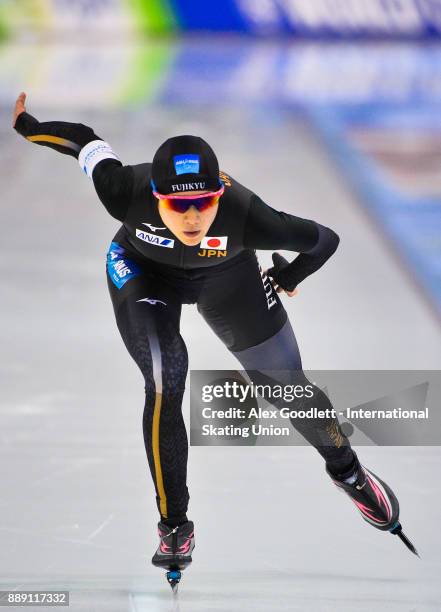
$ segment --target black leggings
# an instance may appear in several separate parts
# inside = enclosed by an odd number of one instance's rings
[[[140,259],[124,245],[112,242],[107,257],[107,280],[118,327],[127,349],[142,372],[145,383],[145,403],[143,415],[143,434],[148,461],[155,487],[157,504],[161,517],[171,522],[185,520],[189,498],[186,482],[188,441],[182,413],[182,403],[188,367],[188,356],[185,343],[180,333],[181,304],[196,303],[199,312],[216,334],[239,361],[255,384],[268,383],[267,370],[280,371],[275,378],[283,384],[310,384],[303,373],[297,342],[280,299],[267,277],[263,275],[254,251],[247,250],[223,264],[208,269],[178,270]],[[349,443],[335,419],[309,420],[308,424],[291,419],[292,424],[320,453],[333,471],[340,472],[351,463],[353,456]],[[332,408],[327,396],[315,388],[315,406],[320,398],[319,408]],[[300,408],[308,408],[306,399]]]

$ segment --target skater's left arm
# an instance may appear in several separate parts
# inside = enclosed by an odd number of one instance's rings
[[[273,267],[266,272],[276,281],[278,286],[290,295],[294,295],[297,285],[310,275],[323,266],[336,250],[339,243],[339,236],[331,229],[313,221],[278,211],[267,205],[258,196],[252,195],[245,230],[244,247],[267,250],[278,249],[294,251],[300,254],[289,264],[279,253],[273,253]]]

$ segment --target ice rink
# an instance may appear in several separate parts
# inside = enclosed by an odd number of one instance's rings
[[[119,336],[106,286],[105,265],[106,250],[119,225],[104,209],[74,159],[24,141],[9,127],[14,96],[24,89],[28,94],[28,111],[42,121],[54,119],[86,123],[111,144],[125,164],[150,161],[156,148],[172,134],[193,133],[204,137],[216,150],[222,169],[259,194],[270,206],[329,225],[341,236],[340,248],[326,266],[303,283],[297,296],[283,299],[298,340],[305,369],[437,370],[441,368],[441,333],[434,306],[343,175],[307,107],[259,99],[260,91],[253,92],[253,103],[224,96],[216,100],[216,81],[210,79],[212,101],[199,102],[197,96],[180,104],[172,90],[167,96],[125,100],[110,96],[105,84],[114,77],[107,61],[97,66],[97,89],[82,87],[79,70],[68,78],[41,58],[66,54],[66,48],[27,47],[4,50],[2,68],[0,176],[2,187],[2,404],[0,414],[2,496],[0,500],[0,589],[69,589],[71,611],[163,612],[179,609],[183,612],[337,612],[434,612],[441,609],[439,503],[440,447],[360,447],[360,459],[389,483],[399,496],[403,526],[418,548],[422,559],[412,556],[395,537],[370,528],[331,483],[315,450],[307,447],[191,447],[189,460],[190,518],[195,522],[196,544],[192,567],[184,573],[177,609],[162,573],[149,563],[157,544],[157,511],[142,438],[143,380]],[[240,367],[199,316],[195,306],[184,306],[181,331],[188,347],[191,369],[234,369]],[[35,57],[19,80],[5,67],[13,56],[20,66]],[[255,83],[251,64],[230,86],[249,79],[248,92]],[[206,51],[204,71],[217,70],[217,56]],[[272,48],[262,48],[255,57],[262,67]],[[188,427],[190,397],[187,389],[183,408]],[[270,264],[270,252],[258,254],[262,264]],[[94,66],[84,63],[90,84]],[[45,70],[54,78],[41,77]]]

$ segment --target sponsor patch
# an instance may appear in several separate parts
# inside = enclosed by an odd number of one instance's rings
[[[179,192],[197,190],[204,190],[206,185],[206,181],[201,181],[203,182],[186,183],[182,184],[172,184],[172,192],[176,192],[177,191]]]
[[[90,179],[92,177],[93,171],[96,165],[101,161],[105,159],[115,159],[119,161],[118,157],[112,150],[109,144],[101,140],[96,140],[88,143],[80,150],[78,159],[80,166]]]
[[[197,154],[183,154],[174,156],[174,163],[176,174],[178,175],[190,173],[199,173],[200,163],[200,156]]]
[[[220,250],[224,250],[227,248],[227,244],[228,236],[215,237],[205,236],[202,240],[200,244],[200,249]]]
[[[112,242],[107,255],[107,270],[112,281],[118,289],[122,288],[126,282],[140,275],[141,271],[137,265],[128,258],[124,257],[124,250],[121,246],[114,242]]]
[[[136,237],[144,241],[153,245],[163,247],[170,248],[174,248],[174,240],[157,235],[149,233],[140,229],[136,229]]]

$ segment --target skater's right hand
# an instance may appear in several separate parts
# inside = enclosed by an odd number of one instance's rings
[[[15,127],[16,121],[18,117],[21,113],[26,112],[25,104],[26,98],[26,94],[25,92],[21,92],[18,97],[15,103],[14,111],[13,116],[13,122],[12,127]]]

